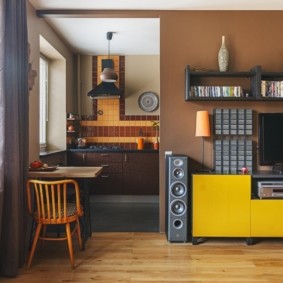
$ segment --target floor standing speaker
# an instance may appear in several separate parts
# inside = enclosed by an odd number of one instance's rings
[[[189,198],[189,191],[188,184],[189,180],[188,167],[188,156],[182,155],[170,155],[166,157],[166,232],[167,240],[171,242],[186,242],[188,241],[189,209],[188,204]]]

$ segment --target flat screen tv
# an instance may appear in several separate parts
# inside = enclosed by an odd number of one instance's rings
[[[273,169],[276,170],[276,168],[283,168],[283,113],[260,113],[258,117],[258,123],[259,129],[258,127],[259,157],[259,165],[268,165],[273,166]]]

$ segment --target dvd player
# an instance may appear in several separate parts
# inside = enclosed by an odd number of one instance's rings
[[[262,199],[263,198],[283,198],[283,181],[262,181],[257,183],[257,189],[258,197]]]

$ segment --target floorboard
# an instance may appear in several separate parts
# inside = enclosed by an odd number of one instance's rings
[[[20,283],[45,283],[50,282],[54,283],[71,282],[129,282],[133,283],[150,282],[188,282],[192,283],[207,282],[283,282],[283,239],[264,239],[251,246],[247,246],[244,239],[235,239],[225,238],[210,239],[198,245],[193,245],[189,243],[169,243],[163,233],[118,232],[114,233],[108,232],[94,232],[91,238],[87,243],[85,252],[78,249],[76,238],[74,242],[74,247],[76,268],[71,271],[66,242],[46,243],[42,249],[38,248],[30,270],[21,269],[19,277],[12,279],[0,278],[1,283],[13,282]]]

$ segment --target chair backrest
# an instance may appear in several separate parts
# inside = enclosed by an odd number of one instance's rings
[[[83,213],[80,203],[80,194],[79,187],[78,183],[74,180],[62,180],[52,181],[36,180],[32,179],[27,181],[27,191],[28,211],[34,218],[38,223],[47,224],[63,224],[68,222],[75,221],[77,217],[82,215]]]

